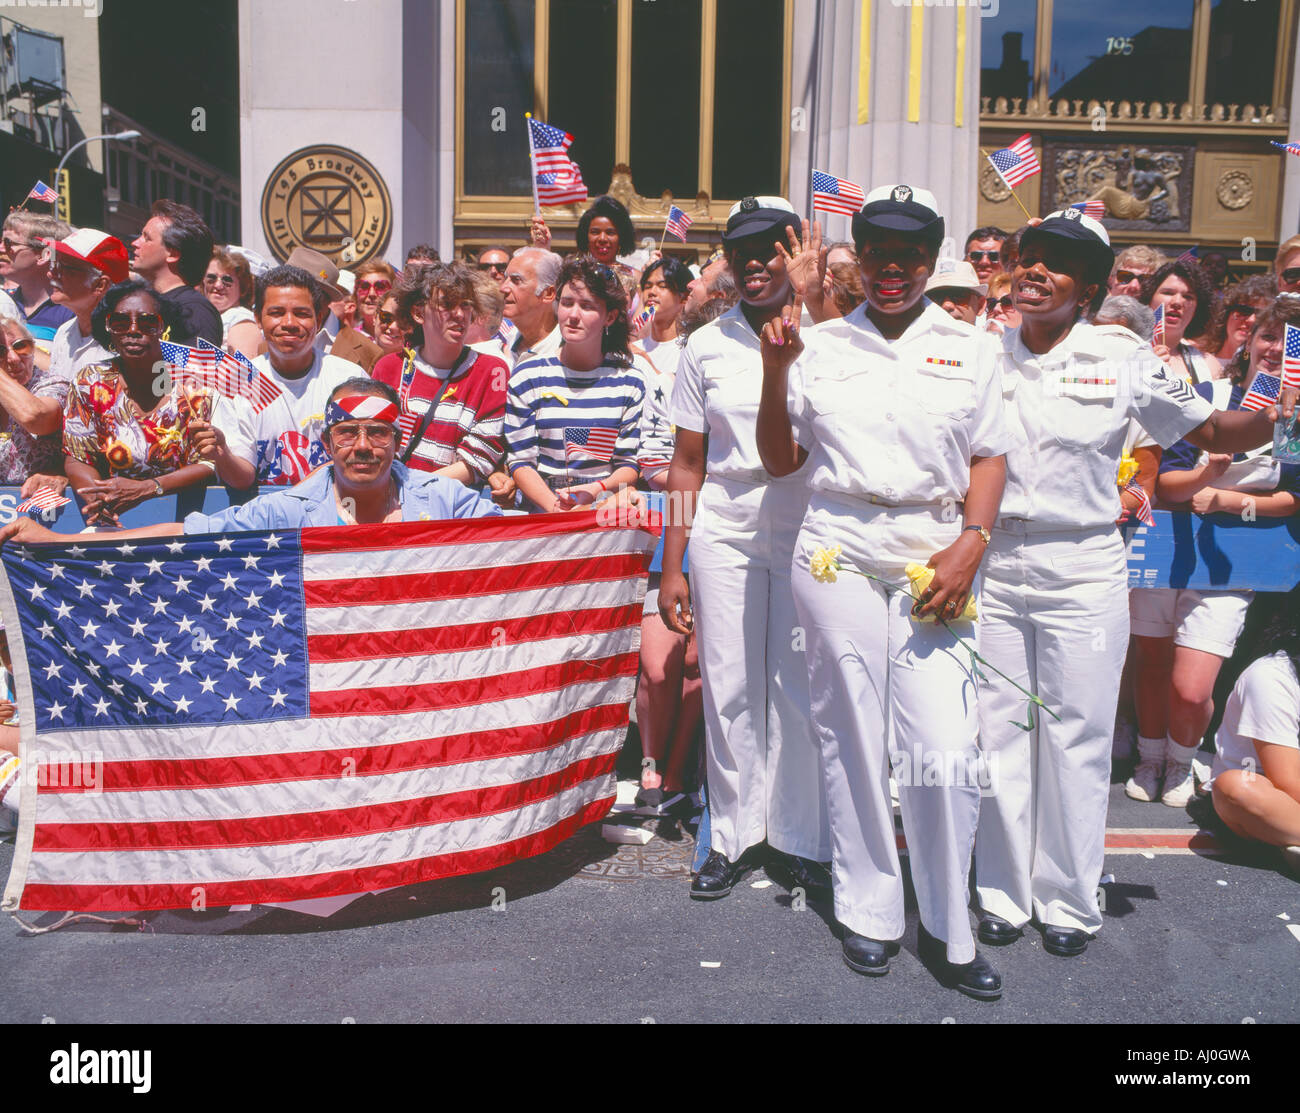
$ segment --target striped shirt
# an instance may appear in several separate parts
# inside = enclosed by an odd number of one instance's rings
[[[461,461],[470,469],[472,479],[484,479],[500,465],[504,449],[503,428],[508,370],[503,360],[469,349],[453,369],[434,368],[417,353],[395,353],[382,357],[375,366],[372,377],[397,391],[401,400],[401,412],[411,419],[401,423],[412,435],[444,381],[451,378],[437,405],[436,412],[407,463],[412,470],[431,472]]]
[[[506,434],[510,472],[525,465],[534,467],[552,489],[606,479],[620,467],[636,468],[640,444],[640,427],[645,391],[643,376],[639,369],[606,363],[590,371],[576,371],[565,367],[557,356],[532,359],[518,365],[511,376],[506,411]],[[612,433],[612,449],[604,448]],[[583,448],[583,440],[594,448]]]

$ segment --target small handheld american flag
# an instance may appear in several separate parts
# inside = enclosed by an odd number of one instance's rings
[[[853,216],[860,210],[866,200],[863,190],[854,183],[819,170],[814,170],[812,175],[813,203],[814,210],[836,213]]]
[[[1284,347],[1282,365],[1282,386],[1287,389],[1293,389],[1300,388],[1300,327],[1287,323],[1284,329]]]
[[[191,348],[164,341],[161,345],[164,360],[182,373],[181,378],[185,381],[212,388],[227,398],[244,398],[250,402],[255,412],[260,413],[282,395],[279,388],[242,355],[228,353],[199,337],[195,348]]]
[[[611,458],[615,449],[619,433],[618,429],[578,427],[565,428],[565,458],[594,459],[607,463]]]
[[[1130,516],[1148,527],[1155,525],[1150,498],[1146,491],[1135,478],[1132,478],[1124,489],[1138,499],[1138,506],[1133,510],[1129,512]]]
[[[43,182],[38,180],[27,196],[28,200],[36,200],[51,204],[56,204],[58,200],[58,194],[54,189]]]
[[[683,242],[686,242],[686,233],[693,221],[684,211],[672,205],[666,223],[665,234],[671,234]]]
[[[70,504],[72,500],[59,494],[52,488],[44,487],[17,505],[16,509],[17,513],[26,513],[32,510],[47,510],[56,509]]]
[[[1283,143],[1276,141],[1269,141],[1272,145],[1290,154],[1300,156],[1300,143]]]
[[[1103,218],[1106,214],[1106,209],[1105,202],[1101,200],[1096,199],[1083,202],[1074,203],[1068,207],[1082,211],[1084,215],[1092,219],[1099,220]]]
[[[1021,182],[1041,171],[1041,165],[1032,148],[1031,134],[1025,133],[1009,146],[995,151],[988,158],[1006,185],[1012,189]]]
[[[1195,263],[1199,264],[1199,245],[1194,245],[1177,257],[1176,261],[1185,265]]]
[[[649,305],[638,313],[632,320],[632,327],[634,332],[638,332],[653,319],[657,308],[655,305]]]
[[[1164,308],[1162,304],[1154,310],[1154,317],[1153,346],[1161,346],[1166,345],[1166,335],[1164,315]]]
[[[559,128],[535,119],[528,115],[530,153],[537,200],[539,205],[558,205],[587,199],[588,193],[577,164],[572,161],[567,152],[573,141],[573,136]]]
[[[1278,377],[1257,371],[1251,384],[1241,403],[1241,408],[1254,411],[1262,410],[1277,403],[1282,387],[1282,380]]]

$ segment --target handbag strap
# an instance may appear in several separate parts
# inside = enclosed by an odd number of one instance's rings
[[[445,380],[441,381],[439,388],[422,417],[400,459],[401,464],[406,464],[425,435],[432,421],[439,403],[457,373],[465,365],[466,353],[477,355],[466,347]]]

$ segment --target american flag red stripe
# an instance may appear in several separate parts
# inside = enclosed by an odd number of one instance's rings
[[[638,666],[642,597],[659,526],[610,523],[596,512],[230,535],[236,548],[196,573],[196,558],[223,543],[212,538],[141,544],[129,555],[109,541],[3,553],[7,575],[0,596],[21,637],[13,636],[20,698],[30,701],[47,681],[27,659],[37,642],[85,642],[68,621],[43,641],[36,624],[55,623],[51,610],[27,604],[31,585],[76,580],[111,556],[115,583],[139,577],[165,601],[178,570],[187,583],[175,616],[207,614],[189,603],[221,591],[223,570],[238,569],[241,591],[271,594],[254,556],[302,571],[296,589],[307,714],[235,721],[88,725],[48,730],[48,692],[37,699],[34,752],[103,755],[98,791],[47,786],[25,794],[14,867],[6,895],[25,909],[129,910],[192,907],[200,890],[208,907],[341,895],[489,869],[547,850],[607,812],[614,798],[614,764],[625,734]],[[104,681],[130,682],[123,659],[142,660],[165,677],[171,661],[130,648],[106,663]],[[56,561],[69,569],[64,577],[42,575]],[[264,623],[241,627],[236,638],[271,628]],[[57,684],[59,701],[82,705]],[[165,566],[150,581],[147,561]],[[247,662],[233,677],[254,676]],[[242,601],[229,614],[253,609]]]
[[[43,487],[28,498],[19,503],[15,509],[17,513],[25,513],[33,509],[43,510],[56,509],[70,504],[72,500],[56,492],[53,488]]]

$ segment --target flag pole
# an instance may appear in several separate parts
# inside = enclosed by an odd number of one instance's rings
[[[980,152],[989,162],[993,167],[1000,178],[1010,191],[1012,199],[1015,200],[1024,213],[1028,221],[1033,219],[1026,208],[1017,195],[1014,187],[1007,183],[1000,170],[984,150],[980,147]]]
[[[531,112],[525,112],[526,122],[526,127],[528,138],[530,169],[530,178],[534,203],[534,213],[540,217],[540,204],[538,190],[534,147],[531,126],[532,116]]]

